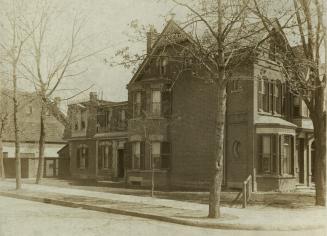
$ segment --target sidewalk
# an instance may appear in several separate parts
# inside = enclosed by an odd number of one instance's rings
[[[112,193],[91,191],[83,190],[31,184],[23,184],[23,189],[19,191],[14,191],[15,183],[10,181],[0,181],[0,195],[41,202],[71,207],[78,207],[91,210],[134,216],[151,219],[193,226],[226,229],[253,230],[297,230],[314,229],[324,227],[327,216],[326,209],[317,207],[309,207],[305,209],[288,209],[260,206],[253,206],[247,209],[223,207],[221,208],[222,216],[220,219],[210,219],[206,218],[208,209],[208,205],[181,201],[127,195]]]

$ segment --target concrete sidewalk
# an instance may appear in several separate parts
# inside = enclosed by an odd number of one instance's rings
[[[8,181],[0,181],[0,195],[41,202],[71,207],[78,207],[90,210],[121,214],[146,218],[168,222],[194,226],[225,229],[254,230],[302,230],[326,227],[326,208],[312,207],[304,209],[288,209],[260,206],[254,206],[246,209],[221,207],[222,217],[219,219],[207,219],[208,205],[172,200],[109,193],[57,187],[31,184],[24,184],[23,189],[19,191],[14,191],[15,183]]]

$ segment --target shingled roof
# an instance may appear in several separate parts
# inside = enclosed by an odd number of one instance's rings
[[[18,118],[20,134],[20,142],[38,142],[40,133],[40,101],[35,93],[31,93],[19,91],[18,94],[19,109],[18,114]],[[4,131],[3,136],[2,134],[3,141],[14,142],[15,140],[13,118],[12,90],[1,90],[1,103],[6,105],[1,106],[0,111],[2,114],[7,113],[8,115],[7,124]],[[63,139],[64,125],[60,122],[50,113],[46,117],[45,128],[46,126],[46,142],[51,143],[66,143]]]

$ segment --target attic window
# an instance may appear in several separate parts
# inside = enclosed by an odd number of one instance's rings
[[[164,56],[165,57],[159,57],[157,61],[157,65],[158,71],[160,75],[166,75],[167,73],[168,57]]]

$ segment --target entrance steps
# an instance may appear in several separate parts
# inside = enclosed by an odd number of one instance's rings
[[[297,184],[296,187],[295,192],[314,192],[315,190],[315,185],[313,182],[312,184],[308,186],[309,185],[301,184]]]

